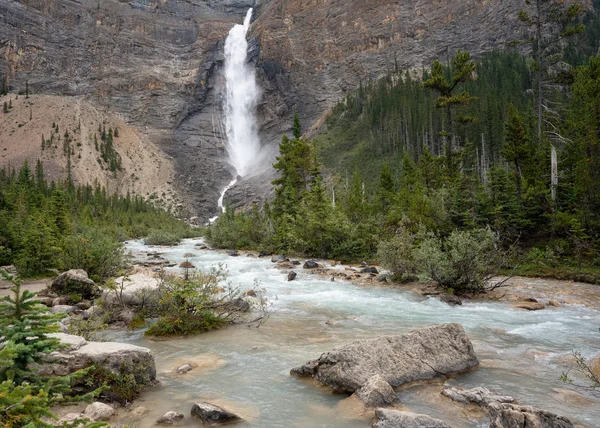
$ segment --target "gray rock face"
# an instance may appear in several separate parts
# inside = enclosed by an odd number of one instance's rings
[[[100,296],[101,292],[100,288],[92,280],[88,278],[88,274],[84,270],[78,269],[73,269],[63,273],[53,280],[50,289],[54,292],[61,296],[75,294],[80,294],[85,299],[93,299]]]
[[[169,411],[162,416],[157,419],[156,422],[157,424],[166,425],[174,425],[183,420],[184,419],[184,415],[176,412],[174,411]]]
[[[232,422],[242,420],[239,416],[212,404],[201,402],[194,404],[191,410],[191,415],[201,420],[203,423],[211,425]]]
[[[385,381],[380,375],[375,375],[368,379],[366,383],[357,390],[353,395],[364,403],[366,407],[387,407],[397,405],[400,401],[390,384]]]
[[[567,418],[542,410],[527,406],[512,404],[493,403],[488,407],[490,418],[490,428],[574,428],[574,426]]]
[[[366,383],[369,378],[378,374],[394,388],[415,382],[447,378],[469,371],[478,366],[479,362],[474,352],[471,342],[460,324],[443,324],[420,329],[398,336],[386,336],[374,339],[357,341],[323,354],[318,359],[291,370],[291,374],[302,376],[311,376],[318,382],[338,392],[353,392]]]
[[[372,428],[452,428],[442,421],[423,414],[418,414],[410,412],[385,409],[377,409],[376,412],[377,421],[372,424]]]
[[[466,403],[473,403],[488,411],[490,418],[490,428],[572,428],[573,424],[566,418],[543,410],[518,404],[514,398],[509,396],[503,396],[491,391],[487,388],[479,387],[468,390],[464,390],[459,388],[450,387],[442,391],[442,395],[446,396],[457,402]]]

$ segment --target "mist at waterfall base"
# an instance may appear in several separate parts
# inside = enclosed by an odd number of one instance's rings
[[[189,260],[203,272],[220,263],[226,263],[229,271],[228,282],[245,290],[252,288],[256,279],[264,290],[275,311],[261,328],[234,326],[192,337],[155,341],[144,337],[142,331],[109,332],[110,338],[151,348],[155,356],[161,386],[145,391],[139,404],[153,410],[138,426],[151,426],[158,416],[173,409],[187,416],[180,426],[193,427],[198,423],[188,415],[194,401],[208,401],[238,413],[246,419],[236,427],[366,428],[370,425],[370,416],[356,416],[346,406],[345,395],[332,394],[309,381],[290,377],[290,369],[317,357],[322,353],[354,340],[407,332],[412,329],[445,322],[460,322],[472,340],[481,365],[476,371],[448,380],[448,384],[469,388],[484,386],[515,397],[523,403],[564,415],[583,426],[597,426],[600,419],[600,402],[584,391],[573,400],[564,392],[568,387],[560,379],[561,373],[571,367],[572,349],[579,349],[587,358],[600,350],[600,311],[582,306],[567,305],[531,312],[515,308],[506,302],[484,301],[467,301],[461,306],[451,307],[437,299],[418,295],[407,288],[395,288],[389,285],[363,286],[340,280],[334,282],[299,268],[296,280],[287,282],[287,270],[278,270],[269,258],[232,257],[220,252],[195,249],[198,240],[185,240],[181,246],[157,249],[174,263],[182,262],[186,253],[197,254]],[[457,428],[489,427],[489,421],[462,413],[459,405],[446,402],[440,395],[440,387],[423,385],[398,392],[403,405],[414,412],[430,414]],[[189,361],[199,366],[185,375],[175,375],[172,370]],[[156,251],[157,247],[148,247],[137,241],[126,244],[133,251]]]

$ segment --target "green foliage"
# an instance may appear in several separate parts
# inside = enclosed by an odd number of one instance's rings
[[[48,334],[58,332],[57,322],[65,314],[49,314],[48,309],[35,299],[35,295],[29,291],[21,291],[21,281],[10,276],[4,270],[0,270],[4,278],[13,282],[12,295],[0,298],[0,327],[3,337],[3,346],[0,350],[0,422],[6,427],[25,427],[29,428],[54,427],[46,421],[55,417],[49,407],[58,404],[92,399],[104,390],[104,385],[87,394],[79,396],[72,393],[70,386],[88,375],[89,369],[84,369],[67,376],[57,377],[46,377],[37,372],[33,366],[49,361],[49,354],[61,347],[60,342]],[[86,425],[93,427],[105,426],[105,424]]]
[[[101,229],[97,228],[84,229],[81,233],[68,236],[63,240],[62,266],[66,269],[82,269],[86,271],[91,279],[95,281],[103,280],[112,276],[116,276],[121,269],[125,267],[126,258],[123,244],[110,235],[106,235]]]
[[[76,187],[69,177],[64,181],[48,183],[44,177],[43,164],[38,161],[33,172],[26,161],[18,171],[12,169],[0,168],[0,261],[3,265],[15,264],[22,276],[46,275],[48,269],[81,268],[86,269],[91,277],[97,280],[113,275],[123,263],[123,251],[118,241],[146,236],[151,230],[162,231],[177,235],[178,239],[195,234],[186,223],[176,219],[166,212],[153,206],[140,197],[111,195],[103,187],[89,185]]]
[[[431,235],[422,241],[414,253],[414,257],[419,274],[421,278],[434,280],[441,287],[452,289],[456,292],[478,292],[484,290],[487,282],[498,268],[501,255],[497,249],[498,237],[489,229],[478,229],[470,231],[453,231],[447,238]]]
[[[197,334],[219,328],[229,323],[243,322],[247,321],[248,308],[243,309],[247,304],[241,297],[239,289],[223,284],[226,274],[222,267],[217,267],[208,273],[196,272],[184,278],[168,275],[163,276],[159,286],[160,298],[155,314],[151,313],[148,315],[158,315],[158,321],[149,328],[145,334],[151,336],[165,336]],[[257,308],[258,314],[251,322],[259,321],[266,317],[266,302],[260,297]]]
[[[181,241],[181,237],[177,234],[166,231],[160,230],[152,230],[148,236],[144,239],[145,245],[155,245],[170,246],[177,245]]]
[[[399,229],[391,239],[380,242],[377,248],[377,258],[382,266],[390,271],[397,279],[404,280],[413,279],[417,274],[414,256],[417,236],[403,227]]]
[[[197,313],[183,313],[179,315],[175,315],[171,316],[167,315],[161,318],[146,331],[146,335],[159,337],[178,336],[194,335],[205,332],[218,329],[225,325],[226,321],[216,316],[209,312],[201,312]]]

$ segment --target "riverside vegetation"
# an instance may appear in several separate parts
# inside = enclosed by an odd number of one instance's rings
[[[567,8],[542,1],[540,21],[544,26],[541,40],[531,39],[533,57],[524,57],[510,49],[473,60],[468,53],[459,51],[446,65],[437,61],[420,75],[392,68],[382,80],[364,83],[333,108],[322,133],[310,141],[304,138],[296,115],[293,128],[293,138],[283,137],[274,167],[280,177],[273,181],[276,196],[272,201],[240,213],[230,209],[209,228],[208,239],[215,247],[299,253],[305,256],[348,260],[377,259],[399,279],[426,278],[459,292],[482,290],[490,274],[505,271],[597,283],[600,279],[600,88],[600,56],[589,56],[597,42],[595,35],[600,27],[597,14],[589,13],[581,22],[579,6]],[[535,26],[534,18],[520,14],[525,26]],[[553,56],[547,56],[547,41],[554,45]]]

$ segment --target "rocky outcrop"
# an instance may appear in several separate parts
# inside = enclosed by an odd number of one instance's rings
[[[377,409],[376,412],[377,421],[372,424],[372,428],[452,428],[442,421],[426,415],[403,411],[384,409]]]
[[[365,404],[365,407],[387,407],[396,405],[400,403],[400,401],[390,384],[385,381],[380,375],[375,375],[368,379],[366,383],[359,388],[353,395],[353,396],[361,401]]]
[[[219,407],[208,403],[200,402],[195,404],[194,404],[191,410],[191,415],[197,418],[206,424],[212,425],[233,422],[243,419],[237,415]]]
[[[311,361],[304,365],[291,370],[291,374],[304,377],[312,377],[319,383],[339,392],[354,392],[366,383],[372,376],[379,375],[394,388],[420,381],[439,380],[454,376],[471,370],[478,366],[479,362],[474,352],[471,342],[460,324],[443,324],[416,330],[406,334],[395,336],[386,336],[369,340],[360,340],[321,355],[318,359]]]
[[[89,278],[87,272],[81,269],[73,269],[63,273],[53,280],[50,287],[50,291],[55,293],[60,296],[66,296],[76,294],[81,295],[83,299],[93,299],[101,295],[101,289]]]
[[[489,413],[490,421],[490,428],[572,428],[575,426],[566,418],[544,410],[538,409],[528,406],[518,404],[514,397],[500,395],[486,388],[480,387],[467,390],[454,387],[450,387],[442,391],[442,395],[446,396],[455,401],[465,404],[476,404]]]

